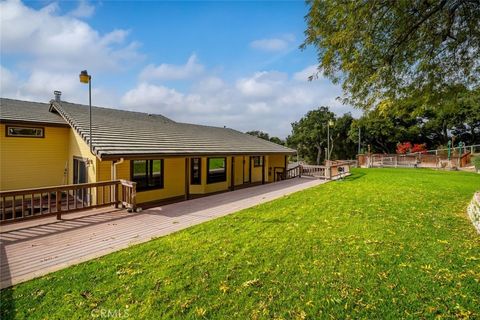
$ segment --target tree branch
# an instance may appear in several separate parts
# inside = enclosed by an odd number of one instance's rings
[[[435,14],[440,11],[444,7],[447,2],[447,0],[443,0],[416,23],[405,33],[404,33],[402,37],[395,41],[388,51],[394,50],[393,51],[392,53],[388,55],[387,62],[390,66],[391,65],[395,56],[396,52],[397,49],[406,41],[407,41],[411,34],[419,28],[426,21]]]

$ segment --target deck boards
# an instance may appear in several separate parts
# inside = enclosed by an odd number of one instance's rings
[[[85,261],[122,249],[134,244],[148,241],[153,238],[165,235],[213,219],[314,186],[326,182],[323,180],[297,178],[253,187],[148,209],[138,213],[129,213],[124,210],[104,208],[72,213],[64,216],[64,220],[58,221],[53,217],[48,217],[6,225],[0,227],[0,287],[3,288]]]

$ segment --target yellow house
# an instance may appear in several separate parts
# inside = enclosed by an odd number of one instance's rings
[[[90,123],[89,106],[70,103],[56,99],[48,103],[30,102],[1,98],[0,114],[0,191],[125,179],[136,182],[137,192],[137,203],[153,203],[179,200],[259,184],[273,182],[281,178],[287,167],[287,157],[296,151],[231,129],[176,122],[160,115],[97,107],[92,107]]]

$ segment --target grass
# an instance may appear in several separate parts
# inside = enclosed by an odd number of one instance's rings
[[[147,161],[149,164],[150,167],[151,165],[153,173],[160,173],[161,171],[161,160],[151,160],[151,162],[147,160],[136,160],[138,161],[134,161],[134,174],[135,174],[145,175],[149,170],[147,170]]]
[[[226,158],[209,158],[208,161],[209,170],[221,169],[225,169],[226,162]]]
[[[1,319],[71,319],[119,315],[134,319],[183,318],[264,318],[326,318],[357,319],[480,318],[480,240],[466,215],[466,207],[475,190],[480,189],[480,176],[470,173],[407,169],[355,169],[353,175],[344,181],[333,182],[292,195],[94,260],[1,291]]]

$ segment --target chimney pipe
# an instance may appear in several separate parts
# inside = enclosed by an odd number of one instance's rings
[[[62,92],[60,91],[56,91],[58,90],[54,91],[55,101],[57,102],[61,102],[61,96]]]

